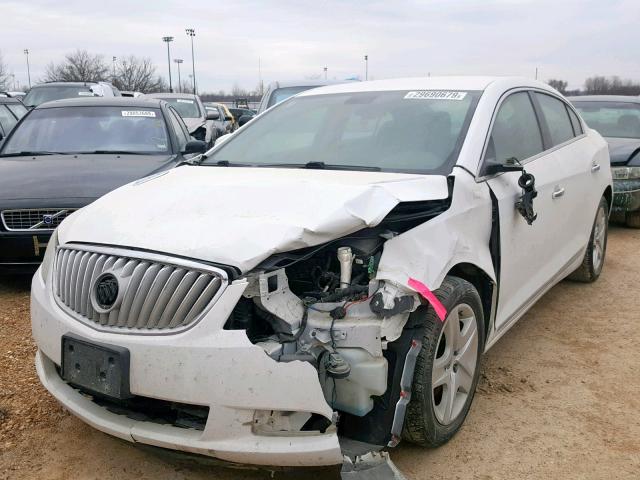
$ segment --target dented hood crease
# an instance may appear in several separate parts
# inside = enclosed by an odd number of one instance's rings
[[[400,202],[440,200],[448,197],[447,177],[394,173],[268,168],[188,167],[174,169],[157,177],[132,183],[110,193],[65,220],[59,229],[60,243],[75,242],[94,243],[144,249],[234,266],[246,273],[272,254],[320,244],[377,224]]]

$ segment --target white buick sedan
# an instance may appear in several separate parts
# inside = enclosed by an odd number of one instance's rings
[[[600,135],[586,126],[569,102],[546,84],[518,78],[443,77],[350,83],[309,90],[268,110],[212,150],[179,167],[119,188],[67,218],[54,234],[32,285],[32,325],[38,348],[36,369],[43,384],[65,407],[97,429],[129,441],[215,457],[231,462],[277,466],[330,465],[395,446],[403,439],[429,448],[444,444],[461,428],[472,402],[484,353],[548,290],[566,277],[590,283],[598,279],[604,264],[612,189],[607,145]]]

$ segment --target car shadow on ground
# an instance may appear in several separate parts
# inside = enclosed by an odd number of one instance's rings
[[[0,274],[0,293],[10,294],[15,293],[24,293],[29,291],[33,274]]]

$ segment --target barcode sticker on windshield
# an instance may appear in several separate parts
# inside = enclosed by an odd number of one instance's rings
[[[183,99],[177,99],[177,102],[182,103],[186,103],[193,104],[194,102],[193,100]]]
[[[152,111],[121,111],[122,116],[125,117],[147,117],[154,118],[156,117],[156,113]]]
[[[465,98],[467,92],[455,91],[448,91],[426,90],[420,91],[411,91],[406,94],[404,98],[407,99],[415,99],[438,100],[461,100]]]

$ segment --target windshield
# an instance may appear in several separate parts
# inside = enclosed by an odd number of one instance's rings
[[[24,104],[30,106],[37,106],[45,102],[62,99],[83,97],[85,96],[90,97],[94,95],[89,86],[43,86],[32,88],[24,98]]]
[[[148,153],[152,154],[169,152],[169,143],[162,115],[159,109],[143,109],[128,107],[92,106],[94,107],[72,107],[46,108],[33,110],[14,131],[2,148],[2,155],[20,154],[22,152],[86,153],[96,152],[104,153],[115,152]]]
[[[604,137],[633,138],[640,138],[640,104],[633,103],[619,102],[581,101],[572,102],[576,108],[581,114],[588,126],[596,130]]]
[[[292,87],[285,87],[276,89],[272,92],[268,102],[267,107],[268,108],[281,102],[297,94],[310,89],[317,88],[317,86],[296,86]]]
[[[161,99],[171,104],[175,108],[182,118],[199,118],[202,116],[198,105],[196,101],[192,99],[172,98],[163,98]]]
[[[417,91],[386,91],[382,92],[365,92],[295,97],[254,119],[248,126],[226,142],[207,159],[205,163],[227,162],[260,166],[270,164],[299,166],[314,162],[350,168],[373,168],[383,170],[428,173],[448,173],[454,164],[481,92]]]

